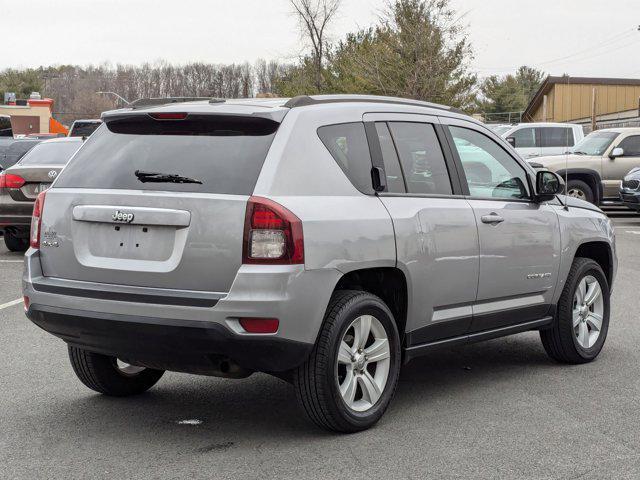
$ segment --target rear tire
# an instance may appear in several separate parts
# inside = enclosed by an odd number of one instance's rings
[[[595,197],[592,188],[585,182],[581,180],[574,180],[576,179],[568,181],[566,188],[567,195],[573,197],[581,199],[587,201],[591,203],[595,203]]]
[[[298,400],[309,418],[322,429],[339,432],[357,432],[371,427],[381,418],[393,397],[397,386],[401,364],[400,344],[398,330],[391,311],[380,298],[366,292],[345,290],[334,293],[327,309],[322,327],[313,350],[306,362],[294,371],[293,381]]]
[[[603,348],[608,333],[610,305],[608,282],[599,264],[590,259],[577,257],[573,262],[563,291],[559,301],[555,319],[550,329],[540,331],[541,339],[546,352],[553,359],[559,362],[573,364],[580,364],[593,361]],[[581,308],[582,302],[576,299],[582,295],[577,292],[580,285],[587,285],[585,289],[587,293],[591,291],[589,285],[593,288],[597,281],[601,296],[591,304]]]
[[[143,393],[155,385],[162,376],[165,371],[139,367],[120,367],[116,358],[91,352],[68,345],[69,358],[75,373],[85,386],[99,393],[111,396],[129,396]]]
[[[9,251],[16,252],[22,252],[26,251],[29,247],[29,242],[28,238],[22,238],[15,236],[15,234],[9,231],[5,230],[4,233],[4,242],[6,247]]]

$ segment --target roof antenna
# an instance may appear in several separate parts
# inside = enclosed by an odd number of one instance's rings
[[[566,129],[566,135],[565,166],[565,189],[564,210],[569,212],[568,199],[568,159],[569,155],[568,151],[569,147],[568,145],[569,141],[568,138],[570,130]],[[570,107],[570,95],[569,90],[570,78],[567,74],[567,97]],[[569,112],[569,109],[566,110]]]

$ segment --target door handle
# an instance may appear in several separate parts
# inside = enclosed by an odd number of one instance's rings
[[[500,223],[504,221],[504,218],[492,212],[491,214],[482,216],[481,219],[482,223],[489,224],[496,224]]]

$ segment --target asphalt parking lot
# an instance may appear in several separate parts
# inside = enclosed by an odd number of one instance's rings
[[[99,396],[82,386],[71,370],[63,342],[41,331],[24,317],[21,304],[6,305],[20,297],[21,256],[0,250],[0,479],[70,478],[337,478],[344,479],[377,478],[632,479],[640,478],[640,342],[638,285],[640,280],[640,216],[618,207],[609,211],[616,225],[620,266],[612,301],[611,323],[606,346],[596,363],[580,366],[562,366],[550,362],[534,332],[465,347],[451,348],[414,361],[403,370],[396,399],[377,427],[364,433],[344,436],[324,433],[307,422],[296,404],[293,389],[284,382],[260,373],[240,381],[169,373],[147,394],[126,400]]]

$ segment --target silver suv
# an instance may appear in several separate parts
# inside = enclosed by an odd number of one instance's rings
[[[538,329],[548,355],[562,363],[582,363],[595,359],[604,345],[609,322],[609,296],[617,265],[613,226],[598,208],[579,199],[560,197],[561,179],[550,171],[534,172],[507,143],[478,122],[447,107],[403,99],[360,96],[304,96],[286,100],[204,101],[132,108],[104,113],[103,124],[84,144],[50,189],[40,194],[35,205],[23,283],[27,316],[37,325],[66,341],[74,372],[87,387],[107,395],[123,396],[141,393],[153,386],[166,370],[238,378],[260,370],[290,381],[305,412],[318,426],[348,433],[368,428],[382,416],[394,395],[401,365],[431,350]]]

